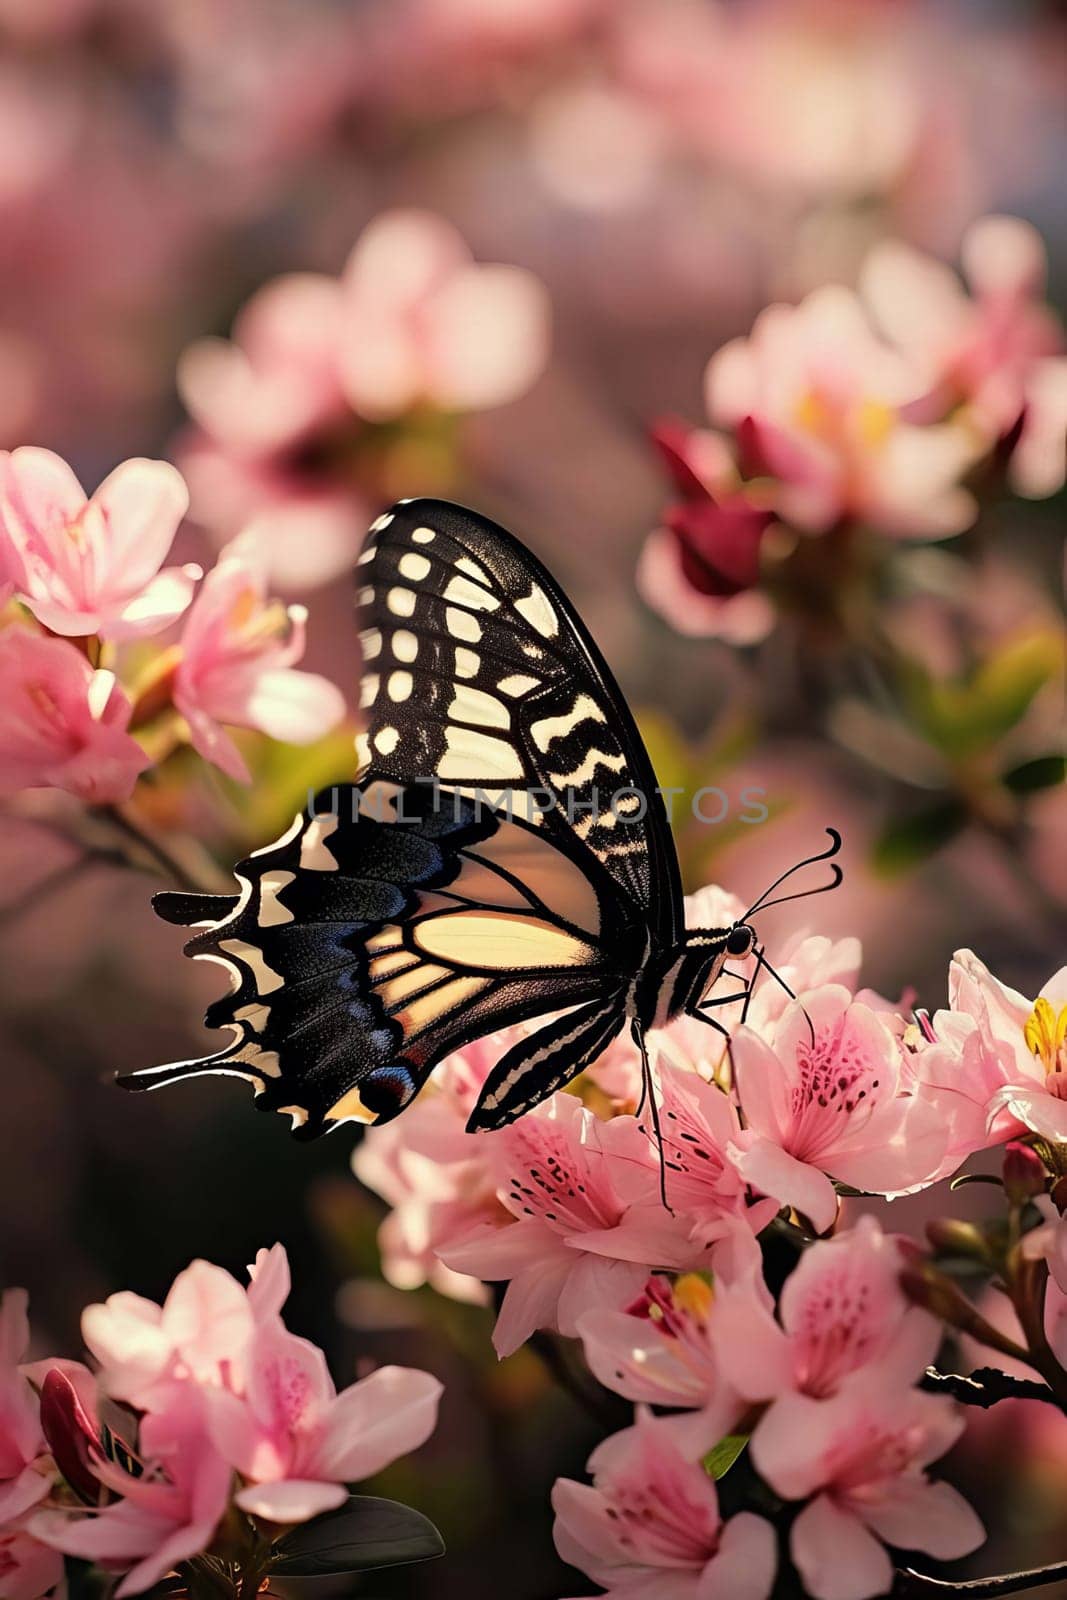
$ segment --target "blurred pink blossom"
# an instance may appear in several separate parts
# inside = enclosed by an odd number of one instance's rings
[[[242,1396],[218,1389],[210,1397],[210,1434],[221,1454],[240,1471],[247,1484],[236,1496],[236,1503],[250,1513],[281,1523],[301,1522],[345,1502],[348,1482],[372,1476],[398,1457],[422,1445],[435,1428],[441,1384],[427,1373],[393,1366],[380,1368],[338,1394],[319,1348],[288,1332],[275,1315],[257,1324],[245,1353],[246,1372]]]
[[[1062,326],[1045,301],[1046,259],[1043,241],[1031,224],[1009,216],[988,216],[972,224],[962,240],[961,257],[970,297],[950,268],[898,241],[886,242],[874,250],[862,270],[861,293],[881,329],[922,373],[928,392],[917,408],[928,417],[940,416],[962,402],[991,443],[1005,439],[1021,423],[1024,443],[1012,455],[1011,469],[1015,486],[1024,493],[1047,495],[1063,484],[1067,451],[1067,363]]]
[[[1050,1274],[1045,1289],[1044,1312],[1045,1335],[1054,1356],[1061,1366],[1067,1368],[1067,1221],[1047,1196],[1040,1196],[1034,1201],[1044,1218],[1041,1225],[1026,1235],[1023,1246],[1024,1254],[1031,1260],[1045,1260]]]
[[[188,504],[187,492],[181,476],[168,463],[135,459],[118,466],[88,499],[70,468],[54,453],[31,446],[0,454],[0,512],[15,589],[35,616],[52,632],[75,636],[100,635],[119,640],[160,632],[188,607],[199,570],[194,567],[160,569]]]
[[[929,1183],[943,1157],[946,1138],[943,1116],[924,1099],[902,1093],[902,1054],[898,1041],[883,1019],[839,985],[828,984],[791,1003],[778,1024],[772,1049],[747,1025],[733,1034],[732,1051],[745,1127],[734,1148],[737,1171],[761,1191],[806,1213],[819,1233],[829,1229],[837,1215],[837,1200],[831,1177],[869,1192],[895,1195]]]
[[[595,1450],[588,1464],[594,1480],[592,1486],[560,1478],[553,1489],[556,1547],[562,1559],[586,1574],[618,1600],[740,1600],[770,1600],[777,1564],[777,1544],[772,1525],[750,1512],[740,1512],[723,1522],[714,1483],[698,1460],[680,1452],[670,1420],[658,1419],[641,1407],[634,1426],[609,1438]]]
[[[1028,1129],[1056,1142],[1067,1140],[1067,968],[1062,968],[1047,982],[1034,1002],[999,981],[971,950],[956,951],[949,969],[949,1008],[933,1016],[934,1042],[919,1051],[914,1064],[921,1092],[929,1095],[951,1129],[945,1171],[954,1170],[970,1153],[1000,1144]]]
[[[513,1029],[491,1034],[447,1058],[434,1070],[430,1083],[403,1118],[369,1129],[353,1154],[352,1169],[359,1181],[381,1196],[391,1208],[377,1235],[384,1276],[399,1288],[414,1288],[426,1282],[454,1298],[483,1302],[487,1293],[478,1279],[451,1270],[439,1257],[481,1222],[508,1224],[512,1217],[496,1197],[497,1181],[488,1141],[473,1139],[465,1130],[466,1120],[489,1071],[525,1030]]]
[[[781,1291],[777,1321],[768,1295],[756,1292],[745,1277],[723,1288],[717,1299],[709,1331],[724,1376],[746,1400],[772,1400],[793,1392],[824,1400],[849,1383],[906,1385],[917,1380],[934,1358],[942,1337],[941,1322],[906,1298],[898,1282],[903,1260],[896,1241],[883,1232],[876,1218],[863,1214],[850,1229],[816,1244],[803,1254]]]
[[[19,1367],[30,1343],[26,1291],[12,1288],[0,1296],[0,1524],[10,1524],[45,1497],[51,1488],[54,1472],[40,1424],[36,1395]],[[0,1588],[2,1592],[3,1561],[0,1555]]]
[[[975,517],[975,503],[959,481],[983,451],[971,430],[952,422],[919,426],[906,421],[907,407],[922,395],[922,377],[902,354],[877,338],[856,295],[836,285],[814,291],[797,306],[771,305],[759,315],[749,336],[730,341],[710,360],[705,379],[706,405],[714,425],[739,433],[747,476],[775,478],[773,508],[787,523],[820,534],[845,517],[864,519],[881,532],[900,537],[941,538],[963,531]]]
[[[321,675],[293,670],[305,651],[306,610],[301,606],[285,606],[268,598],[266,567],[247,534],[223,551],[215,568],[207,575],[185,621],[174,685],[174,702],[189,726],[191,741],[200,754],[237,781],[249,782],[251,777],[243,758],[220,724],[257,729],[273,738],[297,744],[312,743],[331,730],[345,715],[345,702],[340,690]]]
[[[793,1524],[789,1548],[807,1592],[815,1600],[864,1600],[890,1591],[895,1570],[883,1542],[950,1560],[968,1553],[984,1541],[984,1529],[972,1509],[951,1485],[930,1482],[923,1469],[947,1451],[963,1430],[963,1419],[946,1398],[886,1384],[854,1384],[823,1401],[803,1394],[784,1395],[764,1418],[750,1444],[753,1463],[772,1488],[789,1500],[811,1499]]]
[[[0,631],[0,794],[25,788],[50,787],[63,789],[94,805],[128,800],[140,773],[150,765],[149,757],[127,731],[131,708],[127,698],[110,671],[94,671],[84,655],[68,640],[43,636],[16,625]]]
[[[662,423],[652,435],[669,469],[678,498],[666,507],[660,525],[647,540],[638,569],[638,584],[646,600],[682,634],[719,636],[735,644],[752,644],[770,632],[775,615],[769,599],[757,590],[761,574],[760,549],[774,515],[740,480],[723,440],[709,431],[687,430],[683,424]]]
[[[379,490],[381,462],[367,433],[368,425],[404,421],[425,410],[453,413],[496,407],[515,398],[532,384],[547,361],[549,316],[546,292],[531,273],[515,266],[477,264],[457,230],[430,211],[400,210],[380,214],[365,227],[339,277],[308,273],[286,275],[258,291],[236,319],[231,340],[205,339],[192,344],[179,365],[179,388],[197,426],[181,441],[180,458],[192,491],[194,515],[222,537],[247,531],[278,580],[293,588],[314,587],[348,566]]]
[[[449,223],[429,213],[410,210],[383,213],[366,227],[347,262],[341,281],[343,311],[339,355],[341,382],[354,411],[372,421],[390,421],[423,404],[446,411],[466,411],[498,406],[519,396],[538,377],[547,360],[549,311],[545,290],[531,273],[515,266],[476,264],[461,236]]]
[[[0,1528],[0,1588],[5,1600],[37,1600],[60,1585],[64,1578],[64,1566],[61,1554],[42,1542],[22,1528]]]

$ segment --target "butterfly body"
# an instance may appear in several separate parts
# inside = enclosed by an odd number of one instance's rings
[[[751,927],[686,931],[679,867],[654,773],[628,707],[591,638],[551,576],[517,540],[473,512],[430,500],[403,502],[375,524],[358,566],[357,606],[364,657],[358,779],[325,791],[279,840],[237,864],[234,896],[163,894],[155,899],[161,916],[197,930],[185,950],[226,968],[231,990],[207,1010],[207,1025],[228,1030],[232,1041],[214,1055],[133,1074],[119,1081],[140,1090],[206,1072],[248,1078],[261,1108],[288,1113],[298,1136],[312,1137],[346,1121],[383,1122],[408,1106],[438,1061],[487,1034],[518,1024],[537,1024],[491,1071],[468,1125],[473,1130],[501,1127],[568,1083],[628,1025],[636,1038],[684,1011],[696,1014],[729,956],[745,957],[755,944]]]

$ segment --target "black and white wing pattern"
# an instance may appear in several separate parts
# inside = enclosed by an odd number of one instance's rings
[[[485,1125],[503,1125],[579,1071],[623,1025],[628,980],[641,961],[644,927],[626,923],[616,886],[594,859],[588,872],[529,823],[501,815],[464,796],[376,781],[326,790],[282,838],[236,865],[238,895],[158,894],[155,909],[167,920],[197,929],[186,954],[221,964],[229,972],[230,992],[209,1007],[206,1023],[230,1032],[230,1044],[214,1055],[139,1072],[119,1080],[128,1088],[149,1089],[204,1072],[235,1075],[251,1081],[260,1109],[287,1113],[298,1136],[313,1137],[344,1121],[386,1121],[408,1105],[437,1060],[492,1030],[567,1008],[569,1053],[541,1051],[537,1035],[500,1063],[489,1086]]]
[[[234,1074],[251,1080],[260,1108],[288,1113],[296,1133],[310,1138],[344,1121],[382,1122],[406,1107],[441,1058],[496,1029],[557,1013],[554,1020],[512,1047],[489,1077],[469,1126],[501,1127],[561,1086],[599,1055],[630,1016],[637,979],[650,954],[671,948],[681,935],[682,900],[673,844],[644,747],[608,670],[561,592],[533,557],[501,529],[473,514],[433,500],[404,503],[378,522],[360,560],[358,602],[365,657],[364,698],[367,719],[358,782],[325,792],[282,838],[237,864],[235,896],[160,895],[155,902],[162,917],[197,929],[186,953],[224,966],[231,991],[211,1006],[205,1021],[231,1035],[217,1054],[129,1075],[123,1084],[144,1090],[200,1073]]]
[[[502,795],[516,813],[527,805],[527,815],[570,849],[575,841],[599,858],[660,947],[670,948],[685,931],[682,891],[674,844],[649,759],[630,712],[602,656],[560,588],[529,551],[497,524],[452,504],[424,499],[401,503],[375,523],[357,566],[357,608],[364,654],[363,704],[368,726],[360,746],[361,761],[374,773],[403,782],[436,778],[444,785]]]

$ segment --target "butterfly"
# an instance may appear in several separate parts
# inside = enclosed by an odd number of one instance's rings
[[[766,961],[750,921],[787,872],[731,927],[686,929],[678,858],[650,760],[626,702],[586,628],[547,570],[518,540],[482,516],[443,501],[402,501],[373,525],[357,566],[357,609],[364,661],[358,777],[318,796],[282,837],[237,864],[233,896],[164,892],[153,901],[163,919],[197,929],[185,952],[224,966],[231,991],[208,1007],[206,1024],[231,1031],[231,1042],[215,1054],[121,1077],[126,1088],[147,1089],[204,1072],[250,1079],[260,1108],[289,1114],[295,1134],[307,1139],[347,1122],[384,1123],[409,1105],[438,1061],[485,1035],[518,1023],[541,1022],[504,1053],[485,1083],[468,1123],[470,1132],[502,1128],[567,1084],[629,1027],[650,1086],[645,1034],[685,1012],[715,1025],[708,997],[732,958]],[[841,839],[831,828],[831,846],[797,866],[833,857]]]

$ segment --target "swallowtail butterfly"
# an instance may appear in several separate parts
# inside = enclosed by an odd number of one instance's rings
[[[297,1136],[313,1137],[346,1121],[383,1122],[407,1107],[439,1060],[493,1030],[533,1019],[550,1019],[505,1053],[488,1079],[467,1125],[471,1131],[501,1128],[568,1083],[627,1026],[644,1054],[644,1033],[684,1012],[697,1016],[730,957],[761,956],[748,916],[731,927],[686,929],[677,856],[653,771],[633,718],[600,653],[561,590],[530,552],[494,523],[456,506],[428,499],[400,503],[373,526],[357,572],[366,724],[356,782],[327,791],[282,837],[237,864],[235,896],[161,893],[154,904],[165,920],[197,928],[186,953],[224,965],[231,991],[209,1007],[206,1023],[232,1032],[231,1043],[215,1055],[132,1074],[120,1081],[138,1090],[207,1072],[250,1079],[260,1108],[288,1113]]]

